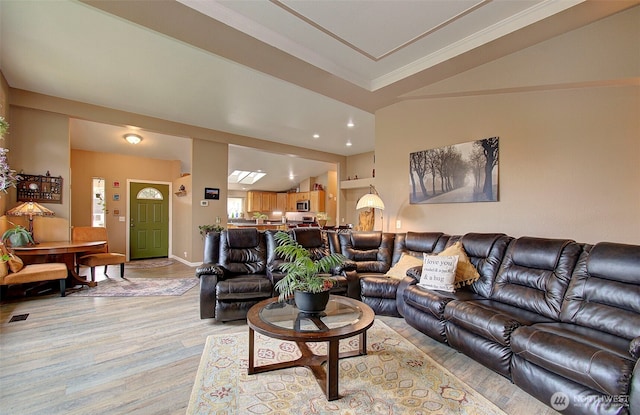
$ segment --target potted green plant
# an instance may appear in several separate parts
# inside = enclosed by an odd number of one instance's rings
[[[200,225],[198,226],[200,235],[204,238],[209,232],[220,232],[224,230],[225,228],[221,226],[216,224],[217,225]]]
[[[263,224],[265,219],[268,219],[268,216],[259,212],[255,212],[252,217],[256,220],[256,224]]]
[[[1,238],[4,243],[6,243],[8,239],[10,246],[15,247],[24,246],[30,244],[35,244],[35,242],[27,229],[20,225],[16,225],[12,223],[14,227],[5,231]]]
[[[316,260],[312,259],[310,252],[298,243],[286,232],[280,231],[273,235],[278,245],[275,249],[276,253],[284,258],[286,262],[280,267],[286,275],[274,285],[279,292],[279,301],[283,301],[293,295],[297,306],[302,312],[316,312],[324,310],[329,298],[329,291],[335,283],[335,279],[324,274],[342,263],[346,259],[342,254],[333,253]],[[311,301],[311,304],[303,303],[305,301]]]

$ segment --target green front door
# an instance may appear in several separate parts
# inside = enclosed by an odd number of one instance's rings
[[[130,259],[168,257],[169,201],[169,186],[162,184],[140,183],[130,182]]]

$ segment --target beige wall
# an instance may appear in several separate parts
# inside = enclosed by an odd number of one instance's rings
[[[198,225],[213,224],[218,216],[221,221],[221,225],[226,227],[227,215],[227,202],[228,144],[204,140],[194,139],[192,160],[193,172],[192,176],[193,184],[193,203],[191,211],[192,223],[188,229],[190,232],[191,248],[188,252],[188,260],[192,262],[200,262],[203,258],[204,241],[199,234]],[[200,206],[200,201],[204,200],[204,191],[206,187],[220,189],[220,200],[208,200],[208,207]]]
[[[70,235],[69,219],[70,215],[70,152],[68,118],[59,114],[32,109],[10,106],[9,117],[11,124],[9,146],[10,150],[9,159],[11,167],[17,171],[29,174],[44,175],[48,170],[52,176],[61,176],[63,180],[62,204],[42,203],[45,207],[55,212],[56,219],[43,218],[34,222],[34,234],[38,240],[43,241],[69,239]],[[17,205],[15,189],[10,189],[7,199],[6,209],[10,209]]]
[[[638,48],[640,8],[636,8],[540,44],[459,76],[447,86],[447,81],[420,92],[425,99],[413,98],[376,112],[376,185],[385,203],[385,230],[396,231],[396,218],[402,221],[400,230],[441,231],[452,234],[471,232],[502,232],[515,236],[525,235],[568,238],[587,243],[606,241],[640,244],[640,90],[638,83],[640,72],[640,53]],[[500,136],[499,203],[427,204],[409,205],[409,152],[486,138]]]
[[[353,180],[357,177],[359,179],[369,179],[373,177],[373,171],[375,168],[375,152],[368,152],[348,157],[342,180]],[[338,221],[340,225],[352,224],[356,228],[359,222],[359,211],[356,211],[356,206],[359,199],[370,191],[368,184],[364,187],[341,190],[341,201],[340,205],[344,208]],[[374,229],[378,230],[382,229],[379,211],[376,214]],[[393,173],[398,175],[398,172]]]
[[[72,226],[91,226],[92,178],[105,178],[105,197],[107,209],[106,221],[109,237],[109,247],[113,252],[127,253],[126,234],[128,221],[120,222],[119,217],[125,217],[129,200],[127,193],[127,180],[132,179],[137,181],[172,182],[179,177],[180,167],[180,162],[128,156],[116,154],[95,152],[80,150],[71,150],[71,168],[73,180],[73,190],[71,202],[73,207],[71,221]],[[115,193],[120,195],[119,201],[112,200]],[[120,188],[113,188],[114,182],[120,182]],[[119,211],[119,215],[114,214],[115,209]],[[171,197],[174,202],[177,198]]]
[[[395,230],[395,219],[402,219],[402,230],[441,231],[452,234],[471,232],[502,232],[515,236],[525,235],[570,238],[589,243],[605,240],[640,244],[640,148],[638,116],[640,107],[637,87],[611,87],[406,102],[380,111],[377,115],[377,165],[380,172],[376,182],[385,203],[385,229]],[[499,190],[499,203],[483,203],[409,205],[408,156],[410,152],[489,137],[500,135]]]
[[[174,255],[187,262],[193,259],[193,255],[189,256],[189,252],[193,252],[191,230],[193,225],[191,212],[195,197],[192,184],[192,176],[188,175],[174,180],[173,185],[173,193],[177,192],[181,185],[185,185],[187,196],[178,196],[174,194],[171,195],[173,203],[172,218],[172,250]],[[183,252],[187,252],[186,257]]]

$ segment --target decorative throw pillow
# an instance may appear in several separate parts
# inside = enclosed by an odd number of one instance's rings
[[[420,281],[418,285],[424,288],[453,292],[455,291],[454,283],[455,281],[455,273],[459,260],[457,255],[451,256],[431,256],[427,254],[424,254],[424,259],[422,273]]]
[[[459,259],[456,271],[455,288],[461,288],[462,286],[469,285],[478,280],[480,276],[476,268],[474,267],[464,249],[462,243],[458,241],[438,254],[440,256],[446,256],[457,255]]]
[[[402,253],[400,260],[384,275],[391,278],[402,279],[407,276],[406,275],[407,270],[414,267],[423,266],[423,260],[414,256]]]
[[[20,258],[13,254],[9,254],[10,256],[9,260],[7,261],[11,272],[17,272],[21,270],[24,266],[23,262]]]

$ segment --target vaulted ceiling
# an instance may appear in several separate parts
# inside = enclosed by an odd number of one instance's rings
[[[343,155],[360,154],[374,149],[374,111],[405,98],[406,94],[637,4],[639,1],[527,0],[400,0],[358,1],[336,0],[178,0],[136,1],[130,0],[36,1],[0,1],[0,68],[11,87],[266,140]],[[92,143],[73,143],[78,148],[97,149],[122,131],[95,133]]]

